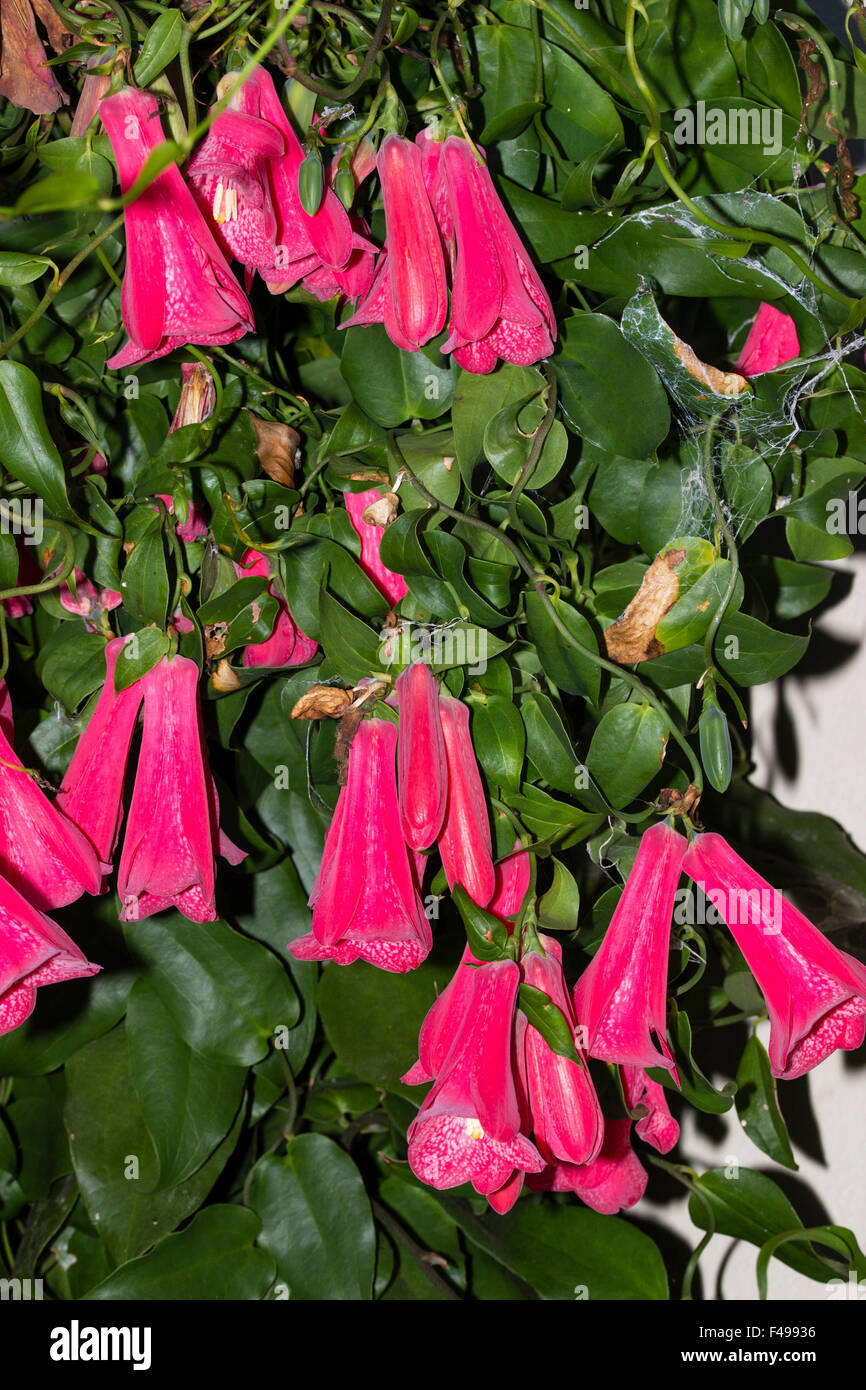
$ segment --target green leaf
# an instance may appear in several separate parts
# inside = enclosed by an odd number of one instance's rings
[[[541,692],[532,692],[521,698],[520,711],[526,729],[528,757],[543,779],[558,790],[573,793],[575,788],[575,776],[578,759],[562,721],[552,701]]]
[[[780,632],[745,614],[738,613],[723,622],[715,641],[715,650],[719,666],[730,679],[741,686],[752,686],[777,679],[794,667],[804,654],[810,638]]]
[[[267,1253],[254,1244],[261,1231],[261,1225],[254,1212],[239,1206],[215,1205],[200,1211],[182,1232],[165,1237],[151,1253],[123,1264],[85,1296],[88,1300],[165,1301],[231,1301],[263,1299],[274,1278],[274,1261]]]
[[[323,588],[319,594],[320,639],[327,655],[329,668],[348,682],[355,682],[381,668],[378,637],[368,625],[354,616]]]
[[[136,540],[123,568],[121,590],[124,606],[133,617],[143,624],[155,624],[159,627],[165,627],[170,590],[161,517],[157,515]]]
[[[22,216],[55,211],[90,207],[101,194],[100,181],[92,174],[82,171],[50,175],[31,184],[18,199],[15,205],[15,216]]]
[[[460,883],[455,883],[452,892],[452,899],[459,912],[464,924],[470,949],[478,960],[486,962],[507,959],[508,930],[502,920],[478,907]]]
[[[183,16],[179,10],[167,10],[160,14],[147,34],[141,53],[134,67],[135,84],[140,87],[146,87],[172,62],[179,52],[184,30]]]
[[[114,686],[116,693],[127,688],[158,664],[161,659],[168,654],[171,643],[166,633],[155,627],[146,627],[134,634],[133,640],[128,640],[121,650],[115,666]]]
[[[406,352],[394,346],[381,324],[347,329],[339,368],[359,406],[379,425],[392,428],[414,418],[436,419],[448,410],[454,397],[458,374],[456,365],[440,353],[436,341],[415,352]]]
[[[544,670],[557,687],[570,693],[584,696],[597,706],[600,692],[600,667],[589,657],[585,656],[567,641],[554,622],[547,606],[537,592],[529,591],[525,596],[525,607],[529,631],[543,657]],[[551,596],[549,600],[556,614],[581,645],[594,653],[598,652],[596,637],[589,623],[581,613],[563,600]]]
[[[51,269],[51,261],[46,257],[10,251],[0,251],[0,284],[15,288],[30,283]]]
[[[418,1091],[401,1086],[400,1078],[417,1060],[418,1033],[425,1016],[454,973],[457,961],[450,957],[444,960],[439,955],[439,943],[431,956],[419,968],[405,975],[387,974],[361,961],[348,966],[328,965],[322,973],[318,995],[319,1010],[328,1040],[346,1067],[363,1080],[418,1100]]]
[[[81,631],[77,624],[61,627],[51,640],[43,646],[38,667],[40,676],[48,692],[70,711],[75,710],[85,698],[104,684],[106,675],[105,640],[101,634]]]
[[[618,326],[603,314],[579,313],[566,320],[562,327],[562,338],[553,362],[560,386],[562,407],[573,426],[587,441],[617,454],[639,459],[651,453],[667,435],[670,427],[670,414],[664,390],[653,367],[640,352],[627,341]]]
[[[627,806],[659,772],[664,756],[666,729],[660,715],[648,704],[625,703],[607,711],[594,732],[585,764],[591,775],[599,784],[610,804],[617,808]]]
[[[622,1218],[599,1214],[583,1207],[541,1204],[532,1199],[522,1199],[506,1216],[481,1219],[472,1217],[468,1203],[446,1198],[443,1204],[474,1243],[537,1291],[543,1300],[570,1301],[588,1299],[591,1306],[599,1300],[624,1301],[665,1301],[668,1297],[667,1275],[660,1251],[646,1234]]]
[[[503,409],[543,387],[544,379],[536,369],[503,362],[492,373],[484,375],[460,371],[452,409],[452,421],[457,459],[461,476],[466,483],[471,482],[473,470],[484,458],[484,438],[488,422]]]
[[[371,1299],[376,1236],[372,1213],[361,1176],[348,1154],[330,1138],[312,1132],[293,1138],[283,1159],[265,1155],[256,1166],[250,1194],[251,1206],[263,1221],[259,1244],[275,1257],[278,1279],[287,1284],[293,1300],[320,1301],[366,1301]]]
[[[45,990],[36,1012],[14,1031],[0,1037],[0,1076],[41,1076],[61,1066],[93,1040],[111,1029],[123,1015],[130,990],[135,977],[132,972],[114,970],[86,979],[67,982],[64,990]]]
[[[569,870],[558,859],[552,859],[553,880],[550,886],[540,899],[537,908],[539,925],[544,931],[574,931],[577,926],[580,903],[580,894],[578,885]]]
[[[68,1090],[65,1119],[73,1165],[86,1209],[115,1262],[124,1262],[141,1254],[195,1211],[209,1192],[236,1144],[241,1119],[200,1171],[184,1183],[165,1192],[154,1192],[158,1177],[158,1160],[132,1085],[125,1033],[121,1026],[78,1051],[66,1064]]]
[[[712,1169],[697,1179],[698,1190],[710,1204],[717,1233],[748,1241],[761,1248],[773,1237],[789,1231],[802,1229],[803,1224],[790,1202],[775,1182],[761,1173],[735,1165],[725,1169]],[[838,1270],[825,1263],[811,1248],[797,1244],[784,1244],[775,1251],[776,1258],[805,1276],[825,1283],[838,1276]],[[689,1200],[689,1216],[700,1230],[708,1230],[707,1212],[699,1196],[693,1194]]]
[[[212,1061],[197,1055],[184,1040],[153,984],[145,978],[135,984],[129,999],[127,1022],[130,1074],[159,1163],[159,1190],[174,1187],[198,1170],[228,1133],[239,1107],[246,1077],[245,1068]]]
[[[678,1088],[669,1071],[663,1068],[648,1068],[648,1076],[673,1090],[680,1090],[683,1096],[700,1111],[711,1114],[720,1114],[729,1110],[733,1103],[737,1085],[732,1082],[726,1083],[719,1092],[707,1079],[693,1057],[691,1024],[685,1012],[679,1010],[674,1015],[670,1029],[670,1038],[680,1077],[680,1084]]]
[[[569,1060],[582,1065],[574,1043],[571,1027],[561,1010],[544,992],[526,983],[521,983],[518,989],[518,1006],[528,1020],[530,1025],[537,1031],[553,1052]]]
[[[510,698],[493,694],[483,703],[472,704],[472,740],[476,755],[486,775],[493,784],[515,791],[519,788],[525,749],[525,729],[519,713]]]
[[[298,999],[284,967],[266,948],[234,931],[223,922],[194,923],[175,913],[124,925],[131,948],[148,964],[152,985],[187,1045],[209,1060],[246,1067],[263,1058],[278,1027],[291,1028],[299,1016]]]
[[[36,375],[22,364],[7,360],[0,363],[0,458],[6,469],[43,499],[52,514],[61,520],[74,520],[75,516],[68,499],[63,464],[47,427],[42,401],[42,390]]]
[[[757,1034],[753,1034],[746,1045],[739,1064],[736,1077],[737,1088],[736,1101],[737,1114],[747,1135],[761,1150],[783,1166],[795,1170],[798,1166],[794,1157],[784,1120],[779,1109],[776,1083],[771,1073],[768,1055]]]

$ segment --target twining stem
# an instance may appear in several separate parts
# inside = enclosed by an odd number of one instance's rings
[[[513,524],[518,522],[517,510],[520,499],[534,471],[555,416],[557,401],[557,389],[555,376],[548,364],[544,362],[543,369],[547,382],[547,408],[534,433],[532,444],[526,460],[509,494],[507,505],[509,521]]]
[[[673,1164],[655,1155],[646,1154],[647,1160],[683,1185],[689,1192],[700,1200],[707,1214],[708,1229],[690,1256],[683,1275],[681,1301],[691,1301],[693,1280],[701,1257],[716,1231],[715,1218],[711,1203],[697,1182],[695,1172],[680,1165]]]
[[[691,780],[699,794],[703,787],[703,774],[700,762],[687,740],[670,717],[661,701],[631,672],[600,655],[595,649],[584,646],[562,620],[545,589],[546,578],[527,558],[519,546],[498,527],[479,518],[447,506],[430,493],[408,467],[393,434],[389,438],[389,444],[399,458],[401,470],[410,484],[428,504],[454,519],[493,535],[508,549],[528,578],[555,627],[566,642],[590,662],[621,680],[655,710],[664,723],[669,735],[685,754],[691,771]]]
[[[307,89],[330,100],[339,102],[347,100],[361,87],[371,71],[386,36],[389,27],[392,5],[392,0],[383,0],[378,22],[364,57],[353,80],[343,88],[334,88],[311,77],[297,68],[286,45],[281,46],[281,53],[289,70],[289,75]],[[337,7],[326,7],[332,9]]]
[[[105,229],[85,245],[60,273],[55,272],[52,282],[42,299],[28,318],[4,343],[0,344],[0,358],[5,357],[8,353],[31,329],[40,320],[58,294],[85,259],[124,224],[122,215],[113,220]]]
[[[731,575],[726,589],[706,632],[704,643],[705,670],[711,670],[715,666],[713,648],[716,635],[733,595],[739,571],[738,550],[720,499],[716,490],[713,475],[712,449],[715,430],[720,418],[716,415],[709,423],[703,438],[701,450],[701,467],[704,489],[711,502],[717,532],[724,538],[731,566]]]
[[[857,308],[858,302],[823,282],[798,252],[785,241],[774,234],[744,225],[736,227],[719,222],[706,213],[684,190],[667,164],[661,141],[662,136],[660,114],[652,94],[642,74],[635,51],[634,36],[636,12],[644,10],[640,0],[628,0],[625,28],[625,42],[627,61],[651,126],[644,152],[645,156],[651,147],[654,160],[663,179],[680,202],[701,222],[729,240],[741,242],[745,240],[775,247],[784,253],[803,275],[823,294],[835,299],[852,311]]]
[[[484,162],[483,156],[473,140],[463,118],[460,101],[456,98],[443,74],[438,55],[440,35],[449,16],[449,10],[444,10],[433,29],[430,44],[430,61],[438,82],[447,101],[449,109],[457,122],[464,137],[472,149],[479,164]]]

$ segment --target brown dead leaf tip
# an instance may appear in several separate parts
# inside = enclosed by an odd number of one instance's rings
[[[229,626],[225,621],[206,626],[204,630],[205,640],[205,654],[208,661],[212,660],[214,657],[221,656],[224,651]]]
[[[608,657],[620,664],[635,664],[663,654],[663,649],[654,634],[660,620],[676,601],[679,590],[679,582],[675,572],[685,557],[686,551],[672,550],[658,556],[648,568],[639,589],[619,619],[605,630],[603,637]]]
[[[385,495],[368,505],[362,513],[362,519],[365,523],[384,529],[391,525],[396,518],[399,507],[399,500],[396,493],[388,491]]]
[[[211,684],[213,688],[221,692],[232,692],[240,688],[241,684],[240,678],[230,665],[228,658],[223,658],[218,664],[211,678]]]
[[[353,700],[353,691],[338,687],[319,684],[313,686],[297,700],[291,712],[290,718],[309,720],[327,718],[340,718]]]

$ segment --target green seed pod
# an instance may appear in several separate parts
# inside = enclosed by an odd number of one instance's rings
[[[298,189],[300,201],[303,209],[308,215],[313,216],[318,212],[321,205],[324,192],[324,179],[323,168],[319,155],[310,152],[304,159],[299,167],[298,178]]]
[[[355,181],[350,169],[345,168],[338,171],[334,184],[334,190],[340,201],[347,210],[351,209],[355,193]]]
[[[754,0],[752,12],[753,17],[758,24],[763,24],[768,20],[770,4],[768,0]]]
[[[719,0],[719,17],[721,26],[726,36],[732,40],[738,39],[742,33],[745,21],[752,9],[752,0]]]
[[[732,773],[732,748],[727,719],[713,696],[705,697],[699,724],[699,732],[701,759],[708,781],[717,792],[724,792],[729,787]]]

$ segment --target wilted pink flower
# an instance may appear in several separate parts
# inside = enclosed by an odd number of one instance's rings
[[[207,766],[196,662],[176,654],[171,660],[164,658],[141,678],[144,697],[144,728],[119,868],[118,889],[122,902],[121,921],[136,921],[173,906],[192,920],[202,922],[216,919],[214,895],[216,852],[236,865],[246,854],[233,845],[219,828],[218,802],[212,777]]]
[[[450,135],[441,146],[437,177],[441,181],[450,216],[448,235],[452,289],[449,335],[441,351],[452,352],[457,363],[470,372],[488,373],[500,358],[516,364],[530,365],[551,354],[557,333],[552,304],[524,246],[503,207],[485,163],[479,162],[467,141]],[[429,130],[418,136],[418,142],[433,142]]]
[[[400,827],[395,768],[397,729],[387,721],[373,719],[360,723],[350,749],[347,784],[341,791],[325,843],[321,868],[309,900],[313,911],[311,933],[289,944],[290,951],[299,959],[332,959],[342,965],[360,959],[398,974],[415,968],[426,958],[433,940],[416,885]]]
[[[434,1084],[409,1128],[409,1163],[416,1176],[437,1189],[446,1189],[470,1181],[480,1194],[496,1193],[513,1178],[514,1171],[539,1172],[545,1164],[535,1147],[521,1130],[522,1118],[514,1077],[513,1030],[519,971],[514,961],[499,961],[479,966],[474,972],[471,998]]]
[[[34,1010],[37,987],[97,974],[101,967],[89,962],[72,940],[50,919],[31,905],[10,883],[0,877],[0,1035],[10,1032],[24,1022]]]
[[[318,649],[318,644],[304,634],[295,622],[283,595],[271,579],[267,591],[278,600],[278,613],[272,634],[262,642],[244,648],[243,665],[248,668],[261,666],[268,667],[297,666],[310,661]],[[270,563],[265,554],[249,548],[243,555],[241,565],[234,565],[239,578],[252,577],[270,577],[271,570]]]
[[[645,1067],[662,1066],[677,1074],[667,1040],[665,1022],[669,939],[673,905],[688,842],[662,821],[643,833],[637,856],[601,946],[575,986],[574,1001],[578,1021],[586,1030],[588,1055],[602,1060]]]
[[[758,310],[736,365],[736,371],[748,377],[771,371],[799,356],[800,348],[796,327],[793,318],[764,301]]]
[[[635,1127],[638,1137],[662,1153],[668,1153],[678,1142],[680,1131],[679,1125],[671,1114],[668,1106],[664,1087],[650,1078],[642,1068],[628,1065],[620,1068],[626,1108],[633,1112],[640,1106],[647,1112],[637,1120]]]
[[[448,783],[445,818],[437,841],[449,886],[459,883],[479,906],[486,907],[494,894],[495,884],[491,835],[482,783],[469,731],[469,709],[460,700],[441,696],[439,707],[446,752]]]
[[[213,413],[216,397],[213,374],[202,361],[181,363],[182,383],[178,404],[169,429],[170,434],[188,425],[202,423]]]
[[[150,361],[188,343],[217,344],[230,343],[254,328],[253,313],[177,167],[171,164],[125,210],[127,257],[121,300],[123,319],[130,341],[106,363],[109,367],[120,368]],[[155,98],[142,90],[127,88],[101,101],[99,111],[114,150],[122,192],[127,192],[141,172],[149,155],[164,141]]]
[[[0,58],[0,95],[17,107],[29,110],[36,115],[51,114],[67,101],[52,68],[47,67],[45,50],[37,32],[33,11],[29,0],[0,0],[0,25],[2,29],[2,54]],[[60,25],[61,31],[70,32]]]
[[[811,1070],[837,1049],[851,1050],[862,1045],[866,1031],[866,968],[852,956],[834,947],[813,924],[741,859],[719,834],[701,834],[692,842],[683,866],[728,923],[766,1000],[771,1026],[769,1052],[772,1074],[781,1079],[794,1079]]]
[[[601,1111],[584,1057],[578,1043],[575,1018],[566,987],[561,960],[561,948],[553,937],[538,935],[544,956],[533,950],[520,956],[520,974],[523,981],[541,991],[560,1009],[570,1027],[580,1063],[572,1061],[554,1052],[530,1022],[525,1030],[525,1047],[527,1091],[535,1142],[547,1162],[563,1161],[575,1164],[587,1164],[597,1157],[602,1144],[604,1126]]]
[[[598,1157],[589,1164],[579,1165],[558,1162],[547,1167],[538,1175],[530,1174],[526,1182],[532,1191],[575,1192],[587,1206],[602,1214],[613,1214],[637,1205],[646,1190],[648,1175],[632,1149],[630,1141],[631,1120],[625,1119],[606,1119],[604,1126],[604,1140]]]
[[[439,685],[424,662],[415,662],[402,672],[395,683],[400,713],[398,748],[398,779],[401,826],[407,843],[414,849],[425,849],[433,843],[442,825],[447,797],[447,771],[444,741],[439,713]]]
[[[12,745],[11,708],[4,697],[5,716],[0,720],[0,875],[41,911],[64,906],[80,897],[85,891],[94,894],[100,891],[104,867],[83,833],[51,803],[16,755]]]
[[[110,88],[112,78],[106,73],[86,73],[69,133],[70,137],[84,137],[98,114],[99,104]],[[100,55],[95,54],[88,61],[87,67],[99,62]]]
[[[131,639],[121,637],[110,640],[106,647],[106,679],[95,708],[80,738],[61,785],[56,804],[63,814],[85,834],[102,862],[110,864],[118,839],[123,813],[123,790],[130,745],[143,695],[142,682],[138,680],[115,694],[115,673],[117,663]]]
[[[345,492],[344,496],[345,504],[353,526],[361,541],[360,567],[391,606],[395,607],[409,590],[404,577],[386,568],[380,558],[380,551],[383,529],[364,520],[363,513],[373,503],[380,501],[380,493],[374,488],[360,493]]]
[[[413,352],[437,334],[444,326],[447,310],[447,283],[442,243],[425,182],[422,154],[417,145],[392,133],[384,137],[377,159],[386,219],[386,244],[377,261],[375,278],[354,316],[340,327],[382,322],[395,346]]]
[[[76,567],[73,572],[75,588],[74,596],[71,585],[64,581],[60,586],[59,592],[60,603],[67,611],[83,618],[89,630],[97,630],[101,613],[117,608],[123,602],[120,592],[105,588],[98,588]]]

